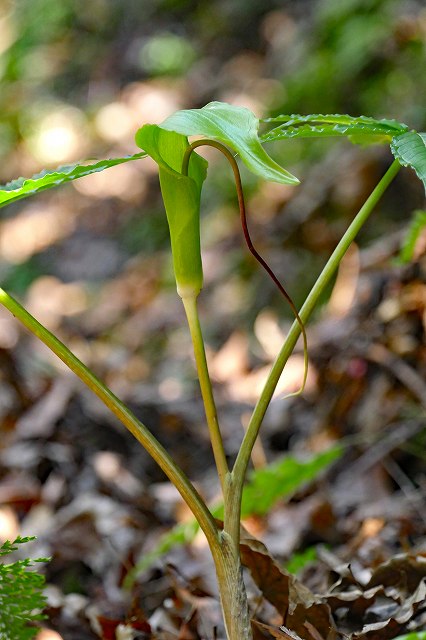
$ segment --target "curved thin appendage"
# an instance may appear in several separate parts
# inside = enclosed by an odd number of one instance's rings
[[[241,178],[237,162],[228,148],[222,144],[216,141],[203,139],[191,143],[184,154],[181,174],[188,175],[189,160],[192,152],[198,147],[203,146],[210,146],[215,148],[222,152],[228,160],[233,170],[236,187],[241,223],[246,243],[250,251],[255,258],[265,270],[274,282],[289,305],[300,327],[303,341],[304,353],[304,373],[301,386],[298,391],[288,394],[286,397],[296,396],[303,392],[306,382],[308,370],[308,355],[307,338],[304,324],[293,301],[271,268],[254,247],[248,228],[246,210]]]

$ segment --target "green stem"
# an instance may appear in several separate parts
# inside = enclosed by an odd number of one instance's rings
[[[239,494],[234,494],[235,503],[234,510],[240,510],[243,483],[253,447],[265,414],[285,365],[289,358],[301,333],[300,323],[294,322],[288,334],[284,344],[275,361],[253,413],[234,465],[233,472],[235,484],[240,488]],[[307,323],[321,295],[333,276],[347,250],[366,221],[383,194],[400,169],[400,163],[395,160],[370,195],[347,230],[329,259],[308,296],[299,314],[303,324]]]
[[[184,473],[173,460],[169,454],[144,424],[140,422],[128,408],[114,395],[112,391],[97,378],[64,344],[42,325],[15,300],[0,287],[0,302],[5,307],[25,326],[66,364],[100,399],[134,436],[142,445],[157,463],[177,489],[193,513],[205,535],[213,554],[220,554],[220,536],[215,521],[203,500]]]
[[[214,456],[223,493],[225,489],[225,479],[229,471],[218,421],[217,413],[208,369],[201,328],[199,320],[197,305],[197,297],[192,295],[187,297],[182,297],[184,307],[192,340],[197,370],[205,411]]]

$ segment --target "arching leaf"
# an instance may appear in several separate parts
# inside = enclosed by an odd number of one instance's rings
[[[391,143],[391,150],[396,159],[404,166],[412,168],[423,183],[426,191],[426,133],[419,133],[412,131],[394,137]]]
[[[298,184],[299,180],[275,162],[266,152],[261,145],[258,133],[259,121],[250,110],[218,102],[213,102],[200,109],[178,111],[165,120],[160,126],[163,129],[176,132],[186,136],[199,135],[214,139],[228,146],[240,155],[241,159],[252,172],[266,180],[287,184]]]

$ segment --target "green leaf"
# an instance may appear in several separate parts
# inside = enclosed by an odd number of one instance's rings
[[[298,184],[299,180],[275,162],[266,152],[261,145],[258,134],[259,121],[250,110],[218,102],[212,102],[200,109],[178,111],[167,119],[159,126],[163,129],[176,132],[186,136],[199,135],[214,139],[228,146],[240,155],[241,159],[252,172],[267,180],[287,184]]]
[[[412,168],[423,183],[426,191],[426,133],[419,133],[411,131],[394,137],[391,143],[391,149],[394,156],[402,165]]]
[[[265,118],[260,121],[263,123],[282,122],[286,126],[291,126],[306,123],[324,123],[345,125],[350,126],[354,125],[377,126],[381,126],[395,133],[400,133],[408,130],[408,126],[393,119],[382,119],[378,120],[367,116],[352,116],[345,114],[312,114],[306,115],[293,114],[289,115],[280,115],[275,117]]]
[[[90,165],[79,163],[60,167],[53,170],[44,171],[27,179],[23,178],[19,178],[0,187],[0,208],[15,201],[31,196],[48,189],[93,173],[99,172],[116,165],[146,157],[146,154],[138,153],[131,156],[102,160]]]
[[[300,460],[292,456],[288,456],[270,465],[252,472],[244,489],[242,504],[242,518],[254,514],[263,515],[267,513],[274,504],[284,496],[290,495],[308,482],[313,480],[324,469],[341,456],[342,452],[341,446],[337,445],[307,460]]]
[[[310,546],[303,550],[303,551],[294,553],[285,565],[285,569],[290,573],[294,575],[300,573],[308,564],[317,561],[317,546]]]
[[[191,153],[188,176],[181,175],[181,171],[183,156],[189,145],[186,137],[175,132],[166,130],[154,125],[145,125],[136,133],[136,143],[159,164],[160,183],[170,231],[174,268],[178,291],[179,295],[198,294],[202,286],[203,275],[202,270],[200,242],[200,201],[202,184],[206,176],[207,162],[195,153]]]
[[[407,635],[398,636],[395,640],[426,640],[426,632],[412,632],[414,633],[405,634]]]
[[[399,135],[409,129],[406,125],[397,121],[384,119],[380,120],[363,116],[355,117],[337,114],[331,115],[314,114],[308,115],[301,115],[293,114],[264,119],[264,123],[282,122],[281,126],[275,128],[261,136],[261,141],[266,142],[289,138],[334,137],[347,137],[353,142],[366,144],[375,143],[389,143],[395,135]]]
[[[416,210],[410,223],[398,257],[398,262],[401,264],[406,264],[412,261],[416,247],[417,241],[422,233],[426,228],[426,210]]]

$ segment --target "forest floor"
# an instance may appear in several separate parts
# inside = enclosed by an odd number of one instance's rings
[[[309,640],[388,640],[406,632],[426,629],[425,411],[426,407],[426,259],[420,252],[415,261],[404,267],[391,261],[402,239],[399,233],[377,240],[365,250],[353,249],[341,268],[329,302],[308,329],[310,369],[306,391],[301,397],[285,399],[284,392],[298,388],[302,357],[300,350],[292,357],[266,419],[254,461],[256,469],[287,456],[290,464],[311,458],[336,445],[342,447],[338,459],[312,481],[305,482],[275,503],[265,515],[253,514],[244,520],[245,531],[264,542],[275,561],[245,533],[242,547],[256,639],[270,637]],[[191,544],[174,544],[165,555],[149,556],[172,526],[192,520],[177,493],[138,444],[79,383],[1,313],[2,436],[0,446],[0,514],[3,536],[38,535],[26,553],[53,558],[45,567],[48,600],[46,628],[54,629],[64,640],[148,638],[190,640],[224,638],[213,568],[203,536],[199,533]],[[82,291],[51,276],[38,278],[32,286],[28,306],[61,335],[129,405],[165,445],[210,503],[217,501],[218,488],[186,334],[179,326],[183,314],[172,290],[158,292],[156,259],[133,258],[123,266],[116,256],[115,273],[97,293],[96,302],[81,314],[64,316],[66,303],[77,311]],[[234,457],[248,416],[273,354],[282,340],[282,330],[272,310],[257,316],[255,356],[245,328],[228,330],[228,315],[222,315],[226,339],[208,352],[227,452]],[[87,274],[83,233],[77,245],[68,244],[60,262],[62,274],[73,268]],[[112,240],[96,240],[97,268],[109,267],[115,257]],[[130,589],[123,588],[123,581],[142,556],[146,561]],[[214,300],[203,303],[204,325],[216,305]],[[52,637],[41,631],[39,639]]]

